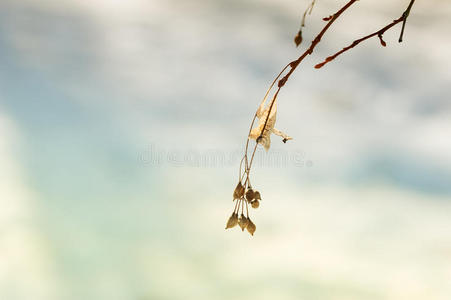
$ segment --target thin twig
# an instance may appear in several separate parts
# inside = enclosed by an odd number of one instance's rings
[[[314,66],[318,69],[321,68],[326,64],[332,61],[337,57],[343,53],[353,48],[362,42],[370,38],[377,36],[380,40],[382,46],[386,46],[386,44],[382,37],[385,32],[397,24],[403,21],[403,26],[406,21],[412,6],[415,0],[411,0],[408,7],[404,13],[400,17],[384,27],[379,30],[368,35],[362,38],[358,39],[354,41],[348,46],[339,51],[333,55],[328,57],[322,62]],[[404,26],[401,32],[399,43],[401,42],[404,29]]]
[[[403,42],[402,41],[403,36],[406,23],[408,17],[410,13],[412,7],[415,1],[416,0],[411,0],[406,10],[403,14],[404,18],[403,17],[403,22],[401,31],[400,36],[398,40],[399,43]]]

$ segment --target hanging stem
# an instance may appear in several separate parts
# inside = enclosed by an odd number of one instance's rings
[[[345,11],[353,4],[359,0],[350,0],[348,3],[331,16],[327,23],[315,38],[312,42],[309,48],[297,59],[293,61],[286,65],[274,80],[267,91],[265,95],[264,100],[265,101],[269,93],[272,89],[276,82],[278,82],[278,87],[274,95],[270,105],[268,114],[267,114],[263,128],[259,136],[256,141],[256,145],[252,153],[252,157],[249,163],[247,157],[249,138],[247,139],[245,151],[246,171],[248,177],[249,175],[258,142],[262,137],[265,130],[275,102],[280,91],[299,64],[301,63],[306,56],[312,54],[315,48],[321,40],[324,34],[340,15]],[[257,115],[255,114],[250,127],[249,135],[251,131]],[[279,79],[285,71],[289,67],[291,68],[286,75]]]

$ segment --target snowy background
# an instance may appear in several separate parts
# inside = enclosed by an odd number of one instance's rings
[[[286,84],[279,96],[277,127],[295,138],[286,144],[275,138],[270,152],[258,151],[252,184],[262,193],[263,201],[251,216],[258,229],[253,237],[236,229],[225,232],[224,225],[233,208],[231,196],[236,182],[239,160],[251,119],[270,82],[285,64],[297,57],[325,23],[320,19],[336,11],[345,1],[319,0],[306,24],[303,46],[295,48],[292,40],[298,28],[301,14],[310,1],[116,0],[0,0],[0,300],[25,300],[294,299],[331,300],[373,299],[446,300],[451,296],[451,54],[451,1],[416,1],[409,19],[403,43],[397,44],[400,26],[384,35],[388,47],[382,48],[377,39],[369,40],[318,71],[312,66],[352,41],[381,27],[399,17],[409,1],[358,1],[335,23],[313,55],[307,58]]]

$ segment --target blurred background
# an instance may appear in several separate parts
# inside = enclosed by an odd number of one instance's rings
[[[293,299],[333,300],[338,299],[451,299],[451,78],[450,1],[416,1],[408,21],[403,43],[397,43],[400,25],[384,35],[388,47],[382,48],[377,39],[371,39],[317,71],[313,66],[355,39],[378,29],[400,16],[409,1],[358,1],[329,30],[313,55],[303,62],[280,93],[276,127],[295,138],[286,144],[274,137],[270,152],[258,151],[251,182],[262,194],[261,206],[250,214],[257,227],[254,237],[236,228],[224,231],[225,224],[233,209],[232,193],[237,181],[238,167],[251,119],[270,82],[286,63],[298,57],[325,23],[321,19],[336,11],[346,1],[318,0],[304,31],[304,43],[297,49],[292,41],[309,0],[256,1],[90,0],[0,0],[0,300],[26,300]]]

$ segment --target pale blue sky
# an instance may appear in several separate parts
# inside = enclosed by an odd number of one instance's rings
[[[293,75],[279,95],[277,127],[295,138],[285,145],[275,138],[270,152],[258,151],[253,183],[264,196],[260,208],[251,213],[257,228],[254,238],[237,230],[224,231],[225,222],[233,209],[231,195],[236,182],[239,160],[251,118],[274,75],[305,48],[296,49],[292,41],[307,1],[171,1],[117,0],[65,1],[3,0],[0,4],[0,170],[0,257],[0,300],[145,299],[446,299],[450,293],[451,197],[451,69],[449,32],[451,5],[446,1],[418,1],[413,8],[403,44],[396,43],[400,28],[386,33],[387,48],[380,47],[378,40],[370,40],[318,71],[312,66],[353,40],[382,26],[400,15],[408,1],[359,1],[331,29],[313,55]],[[321,19],[339,8],[335,1],[318,1],[303,34],[307,44],[324,23]]]

